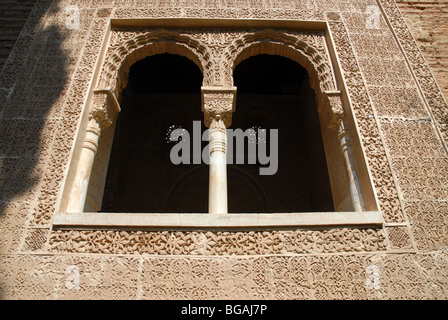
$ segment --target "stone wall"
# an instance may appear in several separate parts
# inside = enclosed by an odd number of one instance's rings
[[[436,0],[396,0],[399,7],[420,48],[432,70],[444,94],[446,101],[448,98],[448,79],[447,75],[448,63],[448,26],[446,22],[448,19],[448,0],[434,1]],[[3,66],[11,51],[36,1],[37,0],[5,0],[0,3],[0,71]]]
[[[180,8],[176,1],[156,0],[60,0],[50,9],[52,1],[42,0],[34,7],[0,75],[0,282],[0,297],[4,299],[197,299],[201,298],[290,299],[448,299],[448,205],[447,106],[393,0],[380,0],[385,14],[374,27],[366,27],[366,6],[379,6],[375,0],[233,1],[192,0]],[[384,221],[381,227],[292,228],[284,230],[152,230],[88,228],[56,228],[53,224],[60,194],[68,170],[87,95],[94,80],[98,57],[106,51],[110,76],[124,60],[125,56],[144,43],[160,39],[182,42],[203,53],[204,65],[211,66],[225,49],[237,56],[236,43],[246,49],[254,38],[250,30],[234,35],[235,44],[215,33],[195,32],[191,41],[160,30],[144,31],[143,35],[125,30],[113,32],[109,48],[102,48],[110,18],[145,18],[149,17],[326,20],[332,37],[354,117],[359,129],[359,137]],[[268,31],[266,41],[275,41],[280,45],[300,45],[311,55],[326,50],[310,37],[303,41],[281,32]],[[76,31],[66,29],[64,7],[75,3],[80,7],[80,25]],[[220,67],[210,69],[210,81],[223,79]]]
[[[439,84],[444,94],[446,100],[448,100],[448,6],[448,0],[396,0],[397,3],[423,54]]]
[[[0,70],[1,70],[13,47],[34,5],[37,0],[5,0],[0,2]]]

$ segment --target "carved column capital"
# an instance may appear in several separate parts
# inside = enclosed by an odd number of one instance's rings
[[[322,96],[322,100],[319,106],[319,112],[323,115],[328,128],[333,129],[338,129],[340,124],[340,120],[343,119],[345,115],[343,107],[341,92],[339,91],[325,91]]]
[[[204,124],[211,129],[219,129],[224,130],[231,125],[232,115],[235,109],[236,93],[236,87],[201,87],[202,95],[202,110],[204,113]]]
[[[93,93],[93,99],[91,107],[89,114],[89,121],[94,120],[98,123],[100,129],[104,129],[110,127],[115,120],[117,115],[121,111],[120,106],[117,99],[116,99],[115,95],[111,89],[96,89]]]

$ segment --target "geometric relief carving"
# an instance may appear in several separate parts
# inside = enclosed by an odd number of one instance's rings
[[[404,249],[413,249],[412,241],[409,234],[408,227],[404,226],[394,226],[392,227],[386,227],[384,232],[388,235],[387,236],[391,250]]]
[[[383,213],[386,222],[404,222],[404,218],[390,167],[388,161],[377,123],[375,121],[373,108],[359,68],[351,45],[348,39],[347,32],[343,23],[335,22],[329,22],[330,29],[334,38],[335,44],[347,84],[347,88],[353,105],[355,120],[358,124],[360,137],[366,153],[366,157],[372,176],[375,185],[380,208]]]
[[[448,251],[436,253],[408,254],[388,254],[305,256],[221,257],[165,257],[143,256],[124,257],[116,256],[60,256],[24,255],[4,256],[0,261],[0,286],[2,290],[2,298],[13,299],[37,299],[41,298],[60,299],[264,299],[446,299],[448,295],[446,291],[448,283]],[[75,268],[79,275],[76,289],[68,283],[68,267]],[[373,267],[380,279],[375,286],[368,286],[371,274],[367,271]]]
[[[444,200],[448,199],[448,157],[445,153],[441,144],[440,140],[437,136],[432,122],[428,120],[415,120],[381,119],[381,128],[390,154],[392,158],[392,163],[399,187],[402,192],[402,196],[406,199],[431,199]]]
[[[369,58],[363,57],[359,57],[358,60],[362,71],[365,76],[366,84],[370,86],[388,85],[389,86],[397,86],[405,88],[413,85],[413,80],[407,69],[406,63],[402,58],[393,60],[385,59],[381,59],[378,57]]]
[[[427,103],[430,110],[435,119],[437,127],[440,131],[445,143],[448,141],[448,106],[425,60],[403,18],[395,1],[387,0],[380,0],[381,5],[390,22],[394,32],[409,62],[411,68],[422,90]]]
[[[390,154],[393,158],[397,157],[442,158],[446,158],[446,154],[443,149],[442,145],[434,129],[433,122],[429,120],[421,120],[390,119],[384,118],[380,120],[380,127]]]
[[[53,231],[49,244],[51,252],[60,252],[81,253],[85,252],[109,254],[143,254],[166,255],[252,255],[287,254],[383,251],[386,247],[385,239],[381,229],[355,229],[343,228],[318,231],[309,230],[279,231],[152,231],[126,231],[110,230],[106,231],[60,230]]]
[[[57,285],[60,274],[59,258],[54,256],[30,255],[6,255],[1,257],[0,262],[0,284],[2,299],[57,299]]]
[[[427,119],[429,116],[423,104],[416,88],[403,87],[375,86],[368,86],[369,93],[371,94],[375,109],[379,116],[390,117],[401,117],[409,119]]]
[[[81,30],[68,33],[73,37],[65,42],[58,38],[41,53],[33,49],[28,62],[23,58],[36,34],[49,1],[40,1],[21,35],[14,54],[0,75],[0,108],[3,118],[0,124],[0,136],[22,135],[20,143],[1,139],[0,150],[6,157],[0,159],[0,168],[12,177],[28,170],[31,181],[9,179],[0,186],[0,193],[8,200],[20,193],[21,201],[1,205],[0,224],[1,231],[0,294],[2,298],[23,299],[61,298],[122,299],[195,299],[202,298],[333,299],[337,298],[366,299],[448,299],[448,273],[448,160],[433,129],[435,124],[447,139],[447,107],[393,1],[381,1],[436,121],[431,122],[415,85],[407,72],[394,39],[389,36],[385,42],[380,32],[351,32],[349,37],[345,29],[365,24],[365,14],[355,23],[340,12],[353,10],[366,11],[362,3],[347,1],[290,1],[290,9],[280,10],[270,1],[241,1],[235,2],[191,1],[192,5],[184,8],[166,8],[178,5],[168,1],[148,1],[116,0],[116,8],[84,11]],[[382,211],[387,222],[403,222],[407,217],[410,227],[386,225],[384,229],[356,229],[348,228],[321,230],[205,231],[49,230],[77,128],[82,107],[109,22],[109,15],[119,18],[177,17],[244,18],[307,20],[332,20],[330,27],[354,110],[354,114]],[[49,73],[39,78],[27,77],[27,85],[40,78],[52,85],[33,84],[32,90],[20,91],[26,87],[19,80],[15,92],[10,91],[24,66],[31,70],[39,54],[56,49],[58,44],[70,51],[67,83]],[[212,40],[199,33],[194,36],[175,35],[191,52],[200,52],[198,61],[210,83],[223,80],[215,56],[224,50],[217,39]],[[378,266],[381,282],[378,289],[366,287],[366,267]],[[67,266],[76,266],[80,273],[79,291],[66,287]],[[440,250],[432,253],[394,254],[386,250],[412,249],[412,240],[418,250]],[[108,7],[108,1],[71,1],[86,6]],[[55,100],[49,116],[52,120],[43,124],[47,99]],[[371,44],[355,50],[361,59],[356,60],[350,37],[355,42]],[[28,138],[37,132],[46,139],[36,146]],[[38,71],[54,68],[47,60],[41,59]],[[111,43],[127,34],[112,31]],[[45,254],[16,255],[17,250],[32,251]],[[386,65],[367,57],[383,55]],[[322,68],[319,80],[334,81],[324,76],[328,70]],[[290,33],[287,39],[299,39],[305,35]],[[317,50],[323,58],[321,66],[327,65],[326,55]],[[62,25],[61,14],[51,20]],[[209,51],[204,49],[208,40],[214,44]],[[406,121],[391,120],[386,117],[408,118]],[[127,53],[117,51],[116,57],[124,58]],[[137,8],[151,3],[155,4],[149,8]],[[23,184],[31,185],[24,194]],[[22,115],[35,118],[21,120]],[[40,156],[38,164],[31,160]],[[392,161],[386,156],[385,145]],[[3,119],[16,115],[18,119]],[[398,190],[403,202],[402,210]]]
[[[42,250],[48,238],[49,229],[38,228],[34,228],[32,229],[28,229],[27,237],[25,239],[24,245],[22,249],[24,251],[33,251]]]
[[[417,249],[422,250],[433,250],[448,249],[448,201],[435,201],[425,200],[423,201],[407,201],[405,205],[405,211],[410,223],[413,236],[415,240]]]
[[[398,59],[402,59],[402,55],[390,30],[384,25],[384,28],[376,29],[365,29],[365,19],[363,19],[354,27],[349,24],[351,39],[358,57],[375,57],[378,59],[387,59],[391,60]],[[344,16],[347,20],[347,15]],[[396,85],[394,82],[392,85]]]
[[[221,18],[274,19],[285,19],[307,21],[315,21],[324,20],[324,15],[322,11],[312,10],[308,1],[300,2],[299,5],[302,9],[298,10],[292,9],[299,2],[293,1],[287,10],[279,10],[278,8],[285,5],[284,3],[276,5],[271,3],[271,1],[267,1],[263,4],[259,1],[228,1],[228,8],[223,8],[227,4],[218,0],[213,2],[205,1],[207,3],[197,2],[196,6],[181,8],[175,6],[170,8],[174,4],[164,1],[165,9],[162,4],[155,4],[152,8],[148,8],[150,5],[145,1],[144,7],[138,8],[117,8],[113,13],[113,18],[135,18],[162,17],[205,18]],[[263,7],[263,11],[253,6]]]
[[[446,299],[447,293],[446,289],[448,284],[447,267],[447,261],[446,251],[440,251],[440,253],[426,253],[411,255],[388,255],[378,262],[381,273],[381,292],[383,296],[389,299],[421,299],[422,297],[432,299]]]
[[[135,300],[139,298],[139,285],[141,285],[141,277],[139,271],[139,267],[140,263],[139,259],[132,257],[123,257],[85,256],[81,257],[71,256],[65,256],[61,258],[58,266],[61,273],[60,277],[56,281],[58,288],[58,299],[71,299],[82,300],[87,297],[98,300],[112,299],[117,300]],[[75,279],[68,278],[73,274],[69,273],[71,269],[76,269]],[[145,283],[145,287],[149,285],[149,283]]]
[[[392,166],[397,177],[399,187],[405,199],[419,199],[423,200],[427,199],[432,200],[444,200],[448,199],[448,180],[447,176],[440,176],[441,172],[448,173],[448,158],[428,158],[421,160],[414,157],[404,157],[395,159],[392,162]]]
[[[354,299],[365,299],[369,296],[365,284],[365,276],[364,272],[369,258],[356,256],[310,257],[265,257],[245,259],[232,258],[216,259],[205,258],[199,259],[145,259],[143,269],[145,278],[143,282],[151,284],[143,293],[145,299],[187,299],[191,297],[198,299],[231,299],[235,298],[244,299],[250,298],[257,299],[340,299],[350,297]]]
[[[29,210],[29,203],[7,202],[9,203],[0,203],[0,255],[5,255],[17,251],[18,247],[19,247],[22,235],[25,228],[25,224],[28,218]]]
[[[13,119],[5,119],[0,121],[0,153],[2,157],[19,158],[46,158],[48,155],[48,150],[57,129],[57,120],[49,120]],[[39,143],[36,143],[36,138],[39,139]]]

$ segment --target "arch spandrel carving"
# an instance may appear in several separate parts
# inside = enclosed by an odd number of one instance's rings
[[[284,56],[297,62],[306,68],[310,76],[312,87],[319,95],[325,91],[336,89],[334,78],[326,51],[324,34],[319,32],[298,32],[283,30],[264,29],[253,32],[247,31],[214,30],[213,34],[220,31],[229,35],[228,43],[210,41],[207,30],[177,31],[162,29],[145,32],[141,30],[114,30],[111,37],[111,41],[100,76],[97,87],[111,87],[119,99],[121,90],[126,86],[130,66],[137,61],[151,55],[162,53],[168,53],[181,55],[190,59],[199,67],[203,74],[203,86],[214,86],[233,87],[233,70],[239,62],[255,54],[274,54]]]

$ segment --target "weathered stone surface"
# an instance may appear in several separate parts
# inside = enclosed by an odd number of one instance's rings
[[[37,0],[17,1],[19,0],[5,0],[0,3],[0,53],[0,70],[2,69],[16,42],[18,37],[24,26],[33,7]]]
[[[405,20],[392,0],[226,1],[183,1],[181,6],[171,0],[121,0],[111,1],[65,0],[53,1],[38,1],[31,11],[31,1],[20,2],[22,7],[6,8],[2,22],[12,17],[11,32],[1,33],[6,44],[0,53],[3,66],[0,76],[0,297],[4,299],[371,299],[448,299],[448,156],[446,146],[448,134],[448,109],[435,78],[446,95],[446,1],[398,1]],[[357,136],[369,179],[361,183],[371,187],[385,224],[381,226],[244,230],[149,230],[133,228],[59,228],[53,224],[71,168],[78,161],[76,157],[88,118],[89,90],[111,88],[118,98],[127,82],[127,73],[133,63],[149,55],[164,52],[185,55],[199,66],[204,76],[204,86],[232,86],[232,72],[235,65],[253,54],[265,53],[282,55],[302,64],[309,73],[311,85],[320,102],[326,91],[344,90],[343,104],[347,105]],[[110,18],[142,19],[155,18],[205,18],[218,20],[253,19],[252,23],[285,20],[280,27],[239,25],[235,31],[212,25],[187,27],[173,24],[170,28],[133,26],[108,30]],[[79,29],[69,30],[66,24],[68,5],[78,5],[80,12]],[[321,20],[327,21],[332,41],[329,46],[322,30],[309,31]],[[378,23],[366,21],[379,10],[378,3],[386,16],[378,15]]]
[[[447,74],[448,66],[448,26],[446,22],[448,19],[448,0],[439,1],[429,0],[396,0],[397,3],[408,25],[435,77],[444,94],[446,100],[448,100],[448,78]]]

